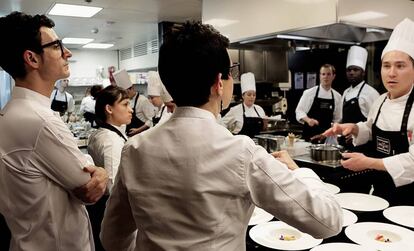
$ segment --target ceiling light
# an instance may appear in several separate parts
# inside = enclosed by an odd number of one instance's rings
[[[55,3],[55,4],[48,13],[50,15],[68,16],[75,17],[91,17],[103,9],[104,8],[96,7],[85,6],[79,5],[75,5],[65,4]]]
[[[215,18],[208,20],[203,23],[208,24],[209,24],[215,27],[223,27],[231,25],[239,22],[239,20],[222,19],[218,18]]]
[[[388,16],[387,14],[379,12],[371,11],[363,11],[365,12],[361,12],[353,14],[351,15],[343,16],[339,19],[343,20],[357,22],[369,20],[382,18]]]
[[[65,44],[86,44],[91,42],[95,39],[85,38],[72,38],[68,37],[66,38],[65,38],[61,41]]]
[[[100,49],[106,49],[114,46],[114,44],[100,43],[90,43],[85,45],[84,44],[83,48],[87,48]]]

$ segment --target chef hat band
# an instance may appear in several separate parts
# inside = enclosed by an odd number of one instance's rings
[[[249,72],[241,75],[241,90],[242,94],[247,91],[252,90],[252,91],[256,91],[256,84],[254,74],[250,72]]]
[[[350,66],[357,66],[365,70],[366,66],[367,59],[368,53],[366,49],[362,47],[358,46],[352,46],[349,50],[348,52],[347,59],[346,67],[348,68]]]
[[[381,58],[382,59],[386,53],[394,50],[403,52],[409,55],[414,60],[414,22],[406,17],[405,19],[396,26],[393,31],[386,46],[385,47],[382,53]]]
[[[133,85],[127,72],[123,69],[121,70],[119,70],[113,73],[113,76],[117,86],[121,87],[122,88],[127,89],[131,87]]]

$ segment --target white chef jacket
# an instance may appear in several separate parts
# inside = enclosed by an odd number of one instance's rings
[[[107,194],[109,194],[112,188],[116,175],[118,171],[118,167],[120,162],[122,149],[126,141],[119,135],[117,133],[105,128],[101,127],[92,133],[89,138],[88,148],[88,152],[92,157],[96,165],[104,167],[107,170],[109,178],[107,186]],[[119,127],[112,125],[117,129],[127,138],[125,131],[125,126]]]
[[[366,117],[367,117],[371,106],[378,97],[380,96],[377,90],[367,83],[366,83],[361,91],[361,92],[358,99],[359,106],[362,114]],[[342,103],[343,105],[344,101],[348,101],[353,98],[357,97],[360,90],[365,81],[362,81],[362,82],[355,86],[356,87],[351,86],[345,90],[342,96]]]
[[[314,100],[318,85],[304,91],[302,96],[300,99],[295,111],[296,113],[296,118],[298,122],[303,123],[302,119],[307,116],[307,114],[310,110]],[[319,89],[318,97],[326,99],[332,99],[331,89],[334,95],[335,105],[333,116],[333,122],[339,122],[342,117],[342,101],[341,96],[335,89],[331,88],[327,91],[321,86]]]
[[[58,116],[50,108],[50,99],[38,93],[28,89],[19,87],[14,87],[12,98],[0,113],[0,130],[1,134],[0,147],[0,211],[4,216],[12,233],[11,250],[34,250],[51,251],[62,250],[85,251],[94,250],[94,244],[87,212],[83,204],[71,194],[72,190],[85,184],[90,180],[90,175],[81,169],[89,164],[87,159],[78,148],[71,132]]]
[[[107,205],[101,231],[101,238],[104,248],[109,251],[118,250],[154,251],[163,250],[245,251],[245,238],[248,222],[256,205],[275,215],[279,219],[317,237],[325,238],[337,234],[342,228],[342,209],[312,170],[305,168],[291,171],[248,137],[243,135],[233,135],[225,128],[218,123],[212,113],[202,109],[191,107],[177,107],[170,119],[162,125],[130,138],[124,147],[118,175]]]
[[[82,114],[86,112],[92,113],[95,114],[95,107],[96,101],[92,96],[88,95],[82,99],[79,112]]]
[[[221,124],[222,124],[227,128],[234,134],[238,134],[241,130],[242,129],[244,120],[243,119],[243,101],[242,103],[230,108],[230,109],[221,120]],[[256,109],[261,118],[266,117],[265,113],[262,107],[258,105],[254,104],[252,105],[254,106],[248,107],[244,104],[246,118],[247,117],[258,117],[258,116],[255,110]]]
[[[152,118],[155,116],[157,108],[152,105],[148,98],[143,95],[141,95],[137,93],[130,102],[130,105],[132,109],[134,108],[135,100],[136,99],[138,95],[139,95],[139,96],[138,100],[136,104],[136,117],[146,124],[148,127],[152,127]]]
[[[156,125],[156,126],[160,125],[164,123],[171,117],[172,113],[168,111],[168,107],[167,107],[164,105],[162,105],[160,109],[159,108],[155,117],[157,118],[161,117],[159,121]],[[162,108],[165,107],[164,109]]]
[[[54,89],[50,97],[50,101],[51,103],[53,99],[55,99],[59,101],[66,101],[65,96],[66,93],[68,106],[67,111],[69,113],[73,113],[75,109],[75,103],[72,95],[69,93],[65,91],[66,92],[62,93],[56,89]],[[56,97],[54,97],[56,92],[57,92]]]
[[[393,179],[394,182],[397,187],[414,182],[414,147],[413,145],[414,141],[412,138],[409,142],[410,147],[408,152],[384,158],[383,159],[384,166]],[[377,127],[386,131],[400,131],[402,119],[405,107],[409,94],[408,94],[401,97],[391,100],[387,98],[384,103],[377,121]],[[365,143],[372,139],[372,133],[371,129],[377,115],[379,107],[384,99],[389,93],[384,93],[376,100],[372,106],[368,116],[367,121],[358,123],[359,132],[357,137],[353,139],[355,145],[360,145]],[[407,130],[414,132],[414,110],[412,107],[408,121]]]

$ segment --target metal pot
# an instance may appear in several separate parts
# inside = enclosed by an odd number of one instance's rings
[[[309,145],[311,156],[311,158],[316,161],[339,161],[341,158],[341,152],[343,151],[343,147],[339,145],[321,144],[314,144],[310,146]]]

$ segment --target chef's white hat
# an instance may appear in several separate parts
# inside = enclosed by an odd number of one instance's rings
[[[173,100],[172,98],[166,89],[160,78],[159,73],[154,71],[149,71],[148,74],[148,81],[147,94],[150,96],[161,96],[162,101],[165,102],[170,102]]]
[[[362,47],[358,46],[352,46],[349,50],[348,52],[347,59],[346,67],[353,66],[357,66],[365,70],[366,66],[367,59],[368,53],[366,49]]]
[[[414,22],[406,17],[405,19],[396,26],[393,31],[386,46],[385,47],[382,53],[381,58],[382,59],[386,53],[395,50],[403,52],[409,55],[414,60]]]
[[[148,82],[147,91],[147,95],[152,96],[161,96],[162,87],[161,86],[161,80],[158,73],[154,71],[149,71],[148,74]]]
[[[252,91],[256,91],[256,84],[254,74],[250,72],[249,72],[241,75],[241,90],[242,94],[247,91],[252,90]]]
[[[117,86],[121,87],[122,88],[127,89],[131,87],[133,85],[128,74],[125,70],[119,70],[115,72],[114,71],[113,76]]]

